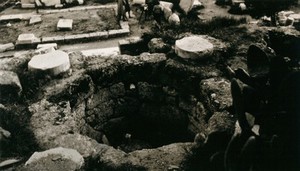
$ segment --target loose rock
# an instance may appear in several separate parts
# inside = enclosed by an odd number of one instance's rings
[[[35,152],[29,159],[25,164],[25,170],[32,170],[30,171],[37,170],[35,171],[41,170],[48,171],[57,170],[74,171],[82,168],[84,163],[84,160],[82,156],[75,150],[66,148],[59,147],[41,152]]]
[[[22,88],[19,78],[17,74],[11,71],[6,71],[0,70],[0,97],[1,101],[10,100],[16,99],[21,94]]]

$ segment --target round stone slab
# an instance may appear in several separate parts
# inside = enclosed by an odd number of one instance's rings
[[[176,41],[175,44],[175,53],[179,56],[183,58],[190,59],[197,59],[205,57],[213,52],[216,46],[215,46],[215,42],[219,42],[217,40],[211,37],[204,35],[194,35],[186,37],[185,37]],[[216,45],[219,46],[221,45],[223,47],[222,43],[217,43]],[[220,47],[216,48],[219,49]]]
[[[28,69],[32,71],[40,71],[47,72],[52,75],[57,75],[66,71],[70,68],[70,62],[68,54],[62,51],[58,50],[57,51],[53,51],[46,54],[37,55],[32,58],[28,64]]]

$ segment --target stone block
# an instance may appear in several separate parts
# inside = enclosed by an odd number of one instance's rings
[[[46,44],[39,44],[37,45],[37,49],[38,49],[46,47],[54,47],[52,48],[57,49],[58,48],[57,43],[48,43]]]
[[[54,47],[48,46],[50,47],[43,47],[36,50],[35,49],[35,54],[44,54],[49,53],[53,51],[55,51]]]
[[[55,8],[63,8],[64,7],[63,4],[57,4],[56,3]]]
[[[119,48],[117,47],[112,47],[110,48],[94,49],[89,50],[85,50],[81,51],[82,55],[85,56],[97,56],[108,57],[115,56],[119,54]]]
[[[172,4],[174,3],[163,1],[159,1],[159,3],[163,8],[167,8],[172,9],[174,5]]]
[[[105,39],[108,38],[108,32],[106,31],[102,32],[97,32],[89,33],[89,38],[100,38],[101,40],[101,38]]]
[[[122,22],[121,20],[120,25],[122,29],[129,29],[129,25],[128,22]]]
[[[9,43],[5,44],[0,44],[0,52],[4,52],[9,50],[13,50],[15,47],[13,43]]]
[[[133,4],[141,5],[146,3],[145,0],[133,0],[132,3]]]
[[[21,7],[22,8],[27,9],[31,9],[35,8],[35,4],[23,4],[22,2]]]
[[[38,72],[44,72],[53,75],[57,75],[64,72],[68,71],[70,67],[70,64],[69,55],[62,51],[58,50],[56,51],[52,51],[48,53],[39,55],[32,56],[34,57],[29,61],[28,65],[28,69],[31,71]]]
[[[42,43],[58,42],[64,41],[64,36],[55,36],[53,37],[43,37],[42,39]]]
[[[119,29],[117,30],[110,30],[109,29],[108,34],[109,39],[111,37],[115,37],[127,35],[131,32],[130,31],[129,29]]]
[[[73,170],[81,170],[84,164],[84,160],[80,153],[77,151],[73,149],[59,147],[40,152],[35,152],[28,160],[25,164],[24,170],[62,170],[60,169],[72,171]]]
[[[182,10],[183,10],[185,14],[189,14],[188,13],[192,8],[194,1],[195,0],[180,0],[180,1],[179,5]]]
[[[72,28],[73,20],[71,19],[60,19],[57,24],[57,30],[72,30]]]
[[[22,87],[19,79],[17,74],[15,72],[9,71],[4,71],[0,70],[0,102],[3,101],[8,100],[12,100],[19,96],[22,90]]]
[[[31,16],[31,17],[29,21],[29,25],[32,25],[37,23],[41,23],[42,21],[42,19],[40,15],[35,15]]]
[[[30,33],[28,34],[21,34],[19,35],[17,40],[17,44],[31,44],[40,42],[41,41],[37,38],[36,38],[34,34]]]
[[[10,15],[4,15],[0,16],[0,21],[4,21],[15,20],[22,20],[23,18],[23,14],[12,14]]]
[[[169,18],[172,14],[172,10],[170,8],[164,7],[166,8],[163,8],[164,17],[167,21]]]
[[[43,7],[41,6],[52,7],[58,4],[61,4],[61,0],[35,0],[35,1],[37,5]]]

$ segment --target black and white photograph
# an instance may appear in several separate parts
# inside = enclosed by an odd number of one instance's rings
[[[300,0],[0,0],[0,171],[300,171]]]

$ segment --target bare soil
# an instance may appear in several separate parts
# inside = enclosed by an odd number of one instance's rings
[[[28,25],[28,21],[11,22],[10,28],[4,25],[0,26],[0,36],[1,38],[0,43],[15,42],[19,34],[24,33],[34,33],[36,37],[60,36],[78,34],[89,33],[99,31],[105,31],[115,29],[119,29],[120,27],[116,20],[115,13],[114,9],[103,9],[99,10],[76,11],[65,13],[60,13],[46,14],[42,15],[42,22],[34,25]],[[63,18],[66,19],[73,19],[73,29],[69,31],[57,31],[56,27],[58,21]]]

